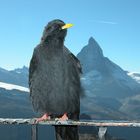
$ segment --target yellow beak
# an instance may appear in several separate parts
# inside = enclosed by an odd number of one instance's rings
[[[65,29],[69,28],[73,26],[73,24],[69,23],[67,24],[65,24],[65,25],[61,27],[61,29]]]

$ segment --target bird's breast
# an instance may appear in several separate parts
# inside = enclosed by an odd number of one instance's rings
[[[55,52],[49,51],[46,54],[44,51],[44,55],[41,56],[40,61],[40,72],[43,73],[44,73],[44,75],[46,78],[46,80],[54,85],[56,85],[58,87],[63,85],[60,85],[64,82],[64,78],[66,69],[65,65],[65,61],[63,52],[58,52],[60,51]]]

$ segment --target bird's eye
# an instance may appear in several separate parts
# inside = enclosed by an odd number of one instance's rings
[[[56,29],[61,30],[61,26],[57,25]]]
[[[55,27],[55,29],[59,29],[60,27],[60,26],[56,24]]]

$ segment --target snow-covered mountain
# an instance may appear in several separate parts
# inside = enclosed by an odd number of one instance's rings
[[[102,49],[100,47],[96,41],[91,37],[89,40],[87,45],[79,52],[77,56],[82,64],[83,72],[82,82],[84,86],[86,91],[90,94],[87,95],[92,96],[110,97],[113,98],[120,98],[135,95],[140,91],[140,85],[135,79],[128,75],[126,71],[125,71],[120,67],[116,64],[114,63],[106,57],[104,57]]]
[[[136,114],[136,108],[136,107],[140,107],[140,106],[135,106],[131,103],[132,99],[134,101],[135,97],[139,97],[140,93],[140,84],[139,82],[140,74],[133,73],[129,73],[113,62],[103,55],[103,52],[101,48],[97,42],[91,37],[89,40],[87,45],[79,52],[77,56],[79,59],[82,65],[83,71],[83,75],[81,79],[83,87],[84,87],[85,91],[85,98],[81,99],[81,109],[83,113],[90,114],[91,119],[92,118],[105,119],[128,119],[136,118],[134,119],[140,119],[137,114],[140,114],[139,110]],[[135,115],[131,115],[131,111],[132,111]],[[131,110],[130,112],[129,108],[131,105]]]
[[[28,68],[25,66],[21,67],[23,68],[17,68],[13,70],[10,71],[12,72],[16,72],[17,73],[24,74],[28,75]]]
[[[13,84],[21,86],[28,87],[28,68],[24,66],[22,67],[24,68],[20,68],[13,70],[8,71],[10,70],[6,70],[2,68],[0,68],[0,82],[9,83],[9,84]]]
[[[140,73],[132,72],[130,72],[126,73],[130,76],[139,83],[140,83]]]

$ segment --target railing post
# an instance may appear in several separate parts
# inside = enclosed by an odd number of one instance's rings
[[[105,140],[105,136],[107,129],[107,127],[99,127],[99,131],[98,134],[99,140]]]
[[[38,140],[38,125],[36,124],[32,124],[31,128],[32,126],[31,131],[31,140]]]

